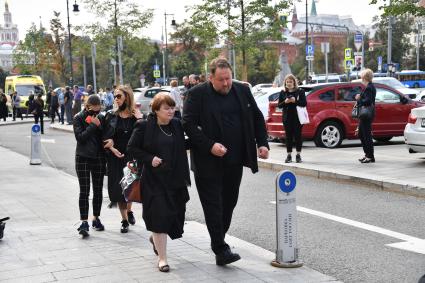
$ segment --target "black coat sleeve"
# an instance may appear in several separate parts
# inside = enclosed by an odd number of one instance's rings
[[[298,97],[296,102],[297,106],[304,107],[308,106],[307,105],[307,102],[305,94],[305,91],[303,89],[299,89],[298,92]]]
[[[206,153],[210,153],[211,149],[215,142],[206,136],[202,131],[199,125],[200,124],[201,108],[202,110],[201,103],[201,93],[193,93],[189,89],[184,105],[182,124],[185,131],[190,140],[192,145],[200,149]]]
[[[143,148],[147,122],[145,121],[138,121],[133,131],[128,143],[127,148],[127,153],[133,158],[137,160],[141,166],[140,162],[148,166],[152,166],[152,162],[154,155],[148,152]]]
[[[278,103],[277,107],[280,108],[284,108],[285,106],[285,102],[284,102],[286,98],[286,95],[284,91],[281,91],[279,94]]]
[[[267,140],[268,135],[267,134],[264,117],[262,113],[258,107],[253,96],[249,90],[248,101],[249,99],[249,104],[252,105],[252,109],[254,126],[254,131],[257,147],[265,146],[270,150]]]
[[[81,115],[76,115],[74,118],[73,122],[74,134],[77,141],[78,142],[84,144],[92,135],[96,134],[97,127],[95,123],[90,123],[85,129],[84,124],[85,123],[86,123]]]

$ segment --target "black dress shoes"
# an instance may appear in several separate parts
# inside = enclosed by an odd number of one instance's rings
[[[225,251],[216,255],[216,265],[223,266],[237,261],[241,259],[241,257],[236,253],[232,253],[230,249],[226,249]]]
[[[375,163],[375,158],[364,158],[364,159],[359,162],[363,163]]]

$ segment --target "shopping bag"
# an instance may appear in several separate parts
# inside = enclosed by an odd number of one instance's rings
[[[308,114],[306,107],[303,107],[297,106],[297,112],[300,124],[309,124],[310,122]]]

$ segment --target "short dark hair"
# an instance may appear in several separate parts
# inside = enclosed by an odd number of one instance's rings
[[[153,99],[151,105],[152,112],[158,111],[161,107],[161,105],[165,104],[171,107],[175,107],[175,105],[176,105],[174,100],[170,95],[165,92],[160,92],[156,94]]]
[[[87,106],[94,106],[101,105],[101,102],[99,96],[98,96],[94,94],[93,94],[89,96],[86,103]]]
[[[232,70],[232,68],[230,64],[225,58],[220,57],[212,60],[209,67],[210,69],[210,73],[214,76],[217,69],[218,68],[227,68],[231,70]]]

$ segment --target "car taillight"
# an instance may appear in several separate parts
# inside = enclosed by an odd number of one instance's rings
[[[417,120],[417,117],[411,113],[410,112],[408,119],[408,123],[413,124],[415,124]]]

